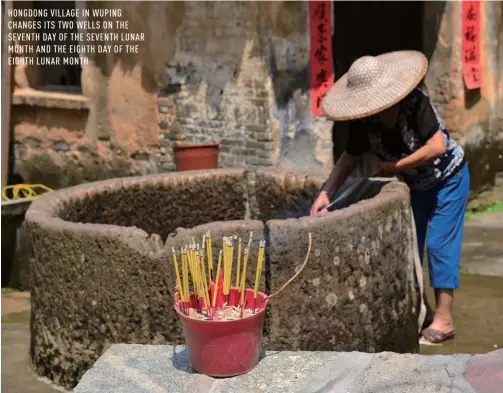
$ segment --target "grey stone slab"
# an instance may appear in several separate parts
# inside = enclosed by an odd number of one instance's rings
[[[371,364],[375,355],[366,353],[354,352],[348,352],[346,353],[339,353],[335,359],[330,360],[323,365],[313,374],[309,378],[300,388],[295,391],[297,393],[322,393],[339,392],[343,393],[347,392],[348,387],[362,376],[365,371]]]
[[[398,354],[387,352],[383,352],[375,356],[373,364],[367,370],[360,380],[355,380],[347,391],[353,393],[421,393],[429,392],[444,393],[471,393],[475,392],[463,378],[467,362],[471,355],[431,356],[404,354]],[[343,391],[334,390],[329,393],[338,393]]]
[[[193,392],[232,393],[237,392],[298,393],[323,392],[326,385],[334,382],[333,377],[337,377],[335,382],[345,386],[355,376],[364,371],[371,362],[373,355],[357,353],[317,352],[267,352],[256,367],[250,373],[232,378],[215,379],[193,372],[185,347],[181,346],[127,345],[122,344],[112,346],[83,377],[73,393],[103,393],[107,392],[122,393],[186,393]],[[332,378],[327,379],[328,374]]]
[[[74,393],[167,393],[209,392],[214,382],[212,378],[202,375],[193,373],[187,351],[183,346],[178,347],[155,345],[133,345],[119,344],[111,347],[105,353],[84,376],[74,390]]]
[[[477,393],[465,377],[468,362],[473,355],[458,354],[449,356],[442,355],[432,356],[386,352],[375,354],[353,352],[265,352],[256,368],[247,374],[231,378],[212,378],[193,372],[185,346],[153,345],[131,345],[121,344],[112,346],[83,377],[73,393],[232,393],[236,392],[265,393],[453,393]],[[488,355],[480,355],[483,361]]]

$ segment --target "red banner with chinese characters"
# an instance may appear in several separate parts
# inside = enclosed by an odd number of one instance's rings
[[[332,14],[330,1],[309,1],[310,50],[310,72],[311,100],[312,116],[318,116],[322,115],[321,104],[323,97],[329,90],[334,83],[333,76],[332,37]]]
[[[462,68],[465,85],[468,90],[481,88],[480,44],[480,1],[463,1],[462,14]]]

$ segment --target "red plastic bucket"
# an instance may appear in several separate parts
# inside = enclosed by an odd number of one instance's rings
[[[253,369],[258,363],[260,354],[266,307],[268,303],[265,293],[259,292],[256,301],[256,313],[242,319],[223,321],[198,320],[190,318],[181,311],[177,295],[175,299],[175,309],[181,319],[186,343],[193,369],[199,373],[214,377],[230,377],[246,373]],[[246,304],[253,305],[253,289],[247,289],[245,296]]]

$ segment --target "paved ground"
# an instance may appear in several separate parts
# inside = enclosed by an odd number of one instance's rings
[[[461,265],[463,271],[476,274],[503,276],[503,213],[495,214],[483,214],[473,217],[466,221]]]
[[[50,384],[47,380],[37,377],[31,367],[29,356],[29,323],[30,305],[29,294],[25,292],[12,292],[10,293],[2,291],[2,343],[1,347],[2,361],[2,365],[1,391],[7,393],[55,393],[63,391]]]
[[[455,306],[456,327],[458,335],[456,339],[441,347],[426,347],[421,350],[427,354],[473,353],[483,353],[503,346],[503,334],[501,330],[503,323],[503,279],[496,277],[480,277],[475,275],[462,277],[462,292],[457,296]],[[28,293],[10,292],[2,292],[2,369],[1,388],[3,393],[54,393],[60,391],[43,379],[37,378],[31,367],[29,359],[29,318],[30,306]],[[503,214],[473,216],[465,225],[465,237],[462,260],[462,270],[473,273],[503,276]],[[480,364],[479,358],[475,357],[470,360],[474,365],[466,378],[478,379],[484,384],[487,379],[481,371],[484,368],[499,367],[501,373],[503,365]],[[480,388],[478,393],[493,393],[489,390],[485,391]],[[320,392],[332,392],[323,388]]]

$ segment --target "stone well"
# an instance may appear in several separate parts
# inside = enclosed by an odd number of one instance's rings
[[[272,350],[319,350],[415,352],[418,348],[410,225],[409,194],[406,186],[397,182],[372,181],[359,201],[348,201],[349,207],[318,217],[308,217],[309,208],[321,185],[322,179],[308,174],[266,169],[253,172],[237,169],[221,169],[211,171],[162,174],[97,182],[58,191],[34,201],[26,215],[24,227],[28,241],[32,278],[31,356],[38,373],[67,388],[73,388],[84,373],[112,343],[175,344],[183,342],[181,326],[173,309],[172,292],[175,282],[170,252],[171,246],[180,247],[192,238],[198,239],[209,229],[214,240],[234,233],[246,239],[249,231],[254,231],[254,245],[248,271],[249,284],[253,283],[258,239],[265,239],[268,245],[262,287],[271,294],[292,276],[303,261],[307,248],[308,232],[312,232],[313,242],[309,263],[301,276],[270,306],[265,331],[265,347]],[[220,250],[220,242],[214,242],[214,249]]]

